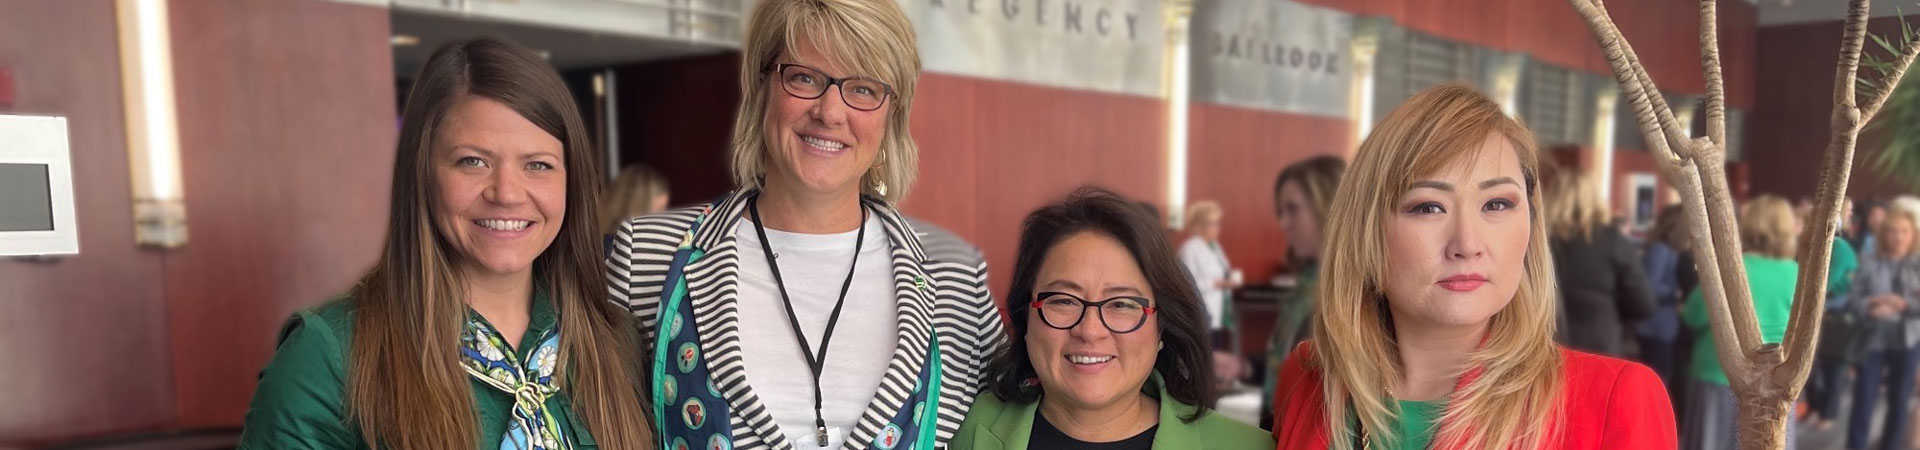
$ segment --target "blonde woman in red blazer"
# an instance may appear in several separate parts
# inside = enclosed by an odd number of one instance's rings
[[[1639,364],[1563,349],[1553,342],[1557,297],[1545,226],[1540,214],[1539,165],[1531,134],[1481,94],[1465,87],[1445,86],[1420,93],[1396,110],[1363,142],[1331,204],[1317,296],[1321,303],[1312,341],[1301,345],[1283,365],[1276,391],[1276,435],[1280,449],[1673,449],[1678,442],[1671,407],[1657,375]]]

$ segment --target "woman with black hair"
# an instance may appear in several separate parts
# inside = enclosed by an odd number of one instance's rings
[[[1158,226],[1138,207],[1105,191],[1084,188],[1065,201],[1031,213],[1024,225],[1010,295],[1011,323],[1010,343],[995,354],[984,375],[992,395],[980,395],[950,446],[955,450],[988,449],[1273,449],[1272,435],[1211,412],[1214,396],[1205,315],[1195,290]]]

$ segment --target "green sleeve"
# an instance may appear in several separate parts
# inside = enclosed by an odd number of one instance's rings
[[[344,385],[346,380],[343,346],[326,322],[313,314],[303,311],[291,319],[282,331],[278,349],[262,373],[245,420],[239,450],[339,450],[360,448],[362,441],[347,423],[344,407]]]
[[[1851,287],[1853,275],[1858,266],[1857,254],[1850,244],[1840,238],[1834,238],[1827,283],[1827,289],[1828,297],[1848,293]]]
[[[1707,315],[1702,291],[1696,287],[1688,296],[1683,307],[1682,316],[1683,322],[1690,328],[1699,329],[1703,329],[1707,328],[1709,321]]]

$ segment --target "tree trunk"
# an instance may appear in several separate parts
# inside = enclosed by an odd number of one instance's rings
[[[1738,400],[1736,408],[1736,433],[1740,450],[1774,450],[1787,449],[1786,427],[1790,425],[1790,417],[1792,401],[1791,397],[1783,396],[1780,390],[1771,390],[1760,395]],[[1742,397],[1736,392],[1736,398]]]

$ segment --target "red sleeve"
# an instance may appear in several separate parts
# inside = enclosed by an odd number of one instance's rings
[[[1623,449],[1668,450],[1677,448],[1678,438],[1673,409],[1663,383],[1654,372],[1641,364],[1625,364],[1615,379],[1605,414],[1606,418],[1599,448],[1608,449],[1618,448]]]
[[[1302,342],[1288,357],[1281,366],[1276,380],[1274,406],[1275,417],[1273,427],[1278,450],[1304,449],[1326,449],[1327,445],[1320,379],[1317,373],[1309,367],[1312,353],[1309,343]]]

